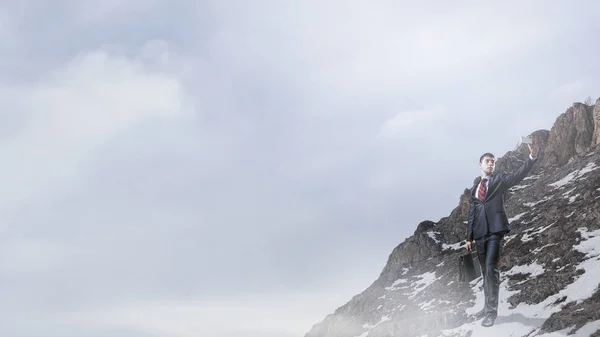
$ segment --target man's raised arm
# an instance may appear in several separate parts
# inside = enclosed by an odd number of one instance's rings
[[[529,156],[516,172],[510,173],[503,177],[503,181],[507,186],[509,188],[515,185],[525,178],[529,173],[533,167],[538,156],[539,146],[534,138],[532,143],[528,145],[530,152]]]

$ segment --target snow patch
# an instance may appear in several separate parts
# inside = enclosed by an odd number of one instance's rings
[[[530,274],[527,278],[532,278],[541,275],[545,272],[544,266],[543,266],[539,264],[538,265],[537,260],[527,265],[523,265],[515,266],[503,274],[505,275],[526,274]]]
[[[442,250],[446,250],[450,249],[455,250],[460,250],[464,248],[464,246],[463,241],[452,244],[442,244]]]
[[[599,168],[595,163],[591,162],[590,162],[583,168],[579,171],[580,176],[586,174],[595,170]]]
[[[528,207],[532,207],[536,206],[536,205],[549,200],[553,197],[553,195],[551,196],[547,196],[538,201],[534,202],[523,203],[523,205]]]
[[[525,188],[532,186],[533,185],[516,185],[512,187],[508,190],[512,192],[513,192],[524,189]]]
[[[545,172],[540,172],[540,174],[535,175],[531,175],[524,178],[523,180],[531,180],[540,178],[543,174]]]
[[[505,238],[504,242],[504,246],[505,245],[509,242],[516,237],[516,233],[515,235],[507,235],[503,238]]]
[[[536,248],[536,249],[532,251],[533,254],[537,254],[543,250],[544,249],[558,244],[556,243],[551,243],[553,244],[548,244],[544,246]]]
[[[407,279],[399,278],[401,279],[397,279],[391,286],[385,287],[385,290],[390,291],[394,291],[396,290],[408,288],[410,286],[406,286],[398,287],[399,286],[397,285],[409,283]]]
[[[574,192],[576,189],[577,188],[573,188],[562,194],[565,199],[569,199],[569,204],[574,202],[579,195],[580,197],[580,194],[578,193],[572,196],[570,194]]]
[[[524,234],[522,236],[521,241],[523,242],[527,242],[533,240],[533,236],[534,236],[538,235],[546,230],[555,224],[557,222],[554,222],[549,225],[537,229],[535,228],[523,230]]]
[[[526,224],[525,225],[529,224],[534,223],[538,220],[539,220],[539,215],[536,215],[534,218],[529,221],[522,221],[522,224]]]
[[[356,337],[367,337],[371,331],[371,330],[384,323],[392,320],[390,316],[393,312],[403,310],[405,307],[405,305],[399,305],[391,310],[387,315],[383,315],[377,323],[373,324],[366,323],[362,325],[362,328],[366,329],[368,329],[358,336]],[[377,308],[380,309],[381,305]]]
[[[596,164],[591,162],[586,165],[586,166],[579,170],[573,171],[563,178],[555,182],[548,185],[549,186],[556,188],[560,188],[575,181],[577,179],[588,173],[593,171],[599,168]]]
[[[432,300],[419,304],[419,306],[424,312],[430,311],[430,309],[434,309],[436,306],[442,304],[451,304],[452,302],[444,300],[440,300],[432,299]],[[435,303],[436,303],[437,300],[437,305]]]
[[[507,220],[510,222],[516,221],[520,219],[523,215],[527,214],[529,212],[525,212],[521,213]]]
[[[372,329],[383,323],[391,320],[391,318],[387,315],[385,315],[381,317],[381,318],[378,322],[372,325],[365,323],[362,327],[368,330],[356,337],[367,337],[371,329]]]
[[[570,194],[576,190],[576,188],[573,188],[571,189],[566,192],[565,192],[561,194],[565,197],[568,197]]]
[[[436,300],[435,298],[426,302],[420,303],[419,306],[422,309],[420,310],[426,311],[426,310],[431,308],[434,307],[434,304]]]
[[[427,233],[430,238],[437,244],[441,243],[440,242],[440,240],[436,238],[436,234],[441,235],[441,233],[432,231],[428,231]]]
[[[569,198],[569,204],[574,202],[577,198],[578,196],[579,198],[580,194],[575,194],[577,195],[571,196]]]
[[[600,254],[600,229],[590,232],[585,227],[581,227],[577,230],[580,234],[583,240],[577,245],[573,246],[573,249],[586,254],[586,257],[591,258],[598,257]]]
[[[411,286],[415,288],[414,289],[412,293],[410,294],[409,298],[412,299],[416,296],[422,291],[429,286],[434,283],[437,279],[435,276],[435,272],[427,272],[417,276],[419,280],[412,283]]]

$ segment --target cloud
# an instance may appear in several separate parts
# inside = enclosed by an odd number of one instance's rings
[[[6,207],[52,187],[62,187],[77,176],[79,166],[87,160],[92,153],[117,134],[124,132],[147,120],[189,117],[190,107],[180,82],[174,77],[147,69],[141,61],[120,56],[110,55],[103,51],[93,51],[80,54],[64,67],[47,73],[34,82],[21,85],[2,84],[4,94],[0,98],[6,108],[14,111],[19,115],[14,137],[0,145],[0,155],[10,159],[0,170],[4,186],[14,192],[4,196],[2,201]]]
[[[127,148],[128,144],[136,144],[136,138],[123,143],[122,139],[154,125],[188,124],[198,118],[179,78],[155,67],[151,60],[115,54],[102,50],[84,51],[63,66],[41,74],[34,79],[17,83],[5,81],[1,83],[0,101],[8,112],[1,115],[4,130],[0,153],[4,160],[0,172],[0,181],[7,192],[2,195],[0,211],[1,224],[0,273],[5,285],[0,291],[5,300],[0,308],[9,324],[3,324],[3,331],[15,336],[40,335],[29,323],[36,320],[46,333],[76,335],[75,331],[59,327],[54,313],[112,300],[115,293],[136,294],[134,283],[125,280],[137,273],[126,273],[127,268],[136,270],[153,268],[150,264],[158,261],[144,261],[134,254],[141,249],[134,244],[152,241],[153,236],[138,232],[125,233],[135,221],[146,221],[146,210],[134,204],[135,198],[129,200],[118,195],[95,194],[95,180],[89,180],[102,158],[106,158],[105,149],[119,139],[118,149]],[[106,332],[112,335],[126,334],[117,328]],[[128,158],[136,158],[140,153],[126,151]],[[26,322],[8,317],[27,318]],[[151,137],[160,139],[160,132]],[[148,289],[144,285],[136,284],[141,289]],[[183,142],[181,149],[190,148]],[[156,149],[145,149],[156,154]],[[172,141],[185,141],[184,137]],[[114,176],[107,181],[115,182]]]

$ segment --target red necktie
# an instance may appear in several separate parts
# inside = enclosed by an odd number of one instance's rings
[[[482,178],[479,190],[478,191],[478,196],[477,194],[478,199],[483,200],[485,196],[485,186],[487,179],[488,178]]]

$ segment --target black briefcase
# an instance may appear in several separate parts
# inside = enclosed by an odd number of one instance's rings
[[[469,283],[471,281],[481,276],[481,271],[479,262],[476,251],[472,251],[459,257],[459,282]]]

